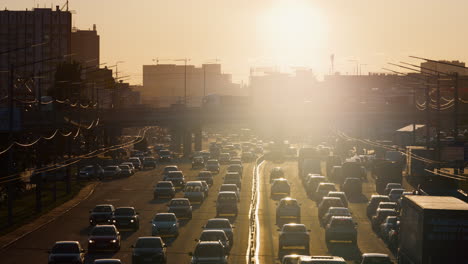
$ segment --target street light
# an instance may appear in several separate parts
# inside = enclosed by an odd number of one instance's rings
[[[126,61],[118,61],[115,63],[116,69],[116,79],[118,79],[118,65],[119,63],[123,63]]]

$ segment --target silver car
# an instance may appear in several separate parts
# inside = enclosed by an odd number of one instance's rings
[[[49,257],[48,262],[49,264],[62,263],[72,263],[83,264],[85,261],[85,250],[83,249],[78,241],[57,241],[53,247],[49,252]]]

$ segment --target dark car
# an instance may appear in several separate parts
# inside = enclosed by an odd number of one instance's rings
[[[84,264],[85,262],[85,250],[83,249],[78,241],[57,241],[49,252],[48,263],[51,264],[67,263]]]
[[[91,231],[89,236],[88,245],[88,252],[92,252],[100,250],[106,250],[110,249],[115,250],[120,250],[120,233],[114,225],[96,225]]]
[[[301,209],[299,204],[296,199],[293,199],[289,197],[288,197],[281,199],[276,209],[276,225],[280,225],[284,223],[301,223]]]
[[[230,243],[229,239],[226,234],[223,230],[216,230],[212,229],[214,230],[203,230],[201,234],[199,239],[195,240],[198,242],[199,240],[200,242],[207,241],[220,241],[223,245],[227,253],[228,251],[229,253],[231,246],[230,248]]]
[[[198,175],[197,179],[201,181],[205,181],[209,186],[213,185],[213,176],[211,172],[209,171],[200,171]]]
[[[133,264],[142,264],[146,263],[157,264],[167,264],[166,245],[160,237],[139,237],[136,242],[133,246],[132,261]]]
[[[173,183],[170,181],[159,181],[156,185],[154,191],[153,190],[153,195],[154,199],[163,198],[174,198],[176,192]]]
[[[236,184],[240,191],[241,190],[242,186],[241,176],[236,172],[229,172],[225,175],[223,184]]]
[[[290,187],[289,183],[286,179],[282,178],[278,179],[275,179],[272,184],[270,190],[270,196],[274,199],[290,196]]]
[[[139,229],[139,216],[138,214],[133,207],[120,207],[116,208],[114,213],[112,222],[117,228],[121,229],[126,228],[130,228],[134,230],[135,231]]]
[[[332,191],[328,193],[326,197],[337,197],[341,199],[343,203],[344,207],[348,208],[348,202],[346,194],[343,192]]]
[[[238,212],[238,208],[237,204],[238,198],[235,192],[225,191],[221,192],[219,192],[216,202],[216,216],[237,216]]]
[[[360,178],[346,178],[342,186],[342,191],[344,191],[348,197],[359,197],[361,194],[362,196],[362,182]]]
[[[113,205],[109,204],[102,204],[100,205],[96,205],[94,209],[90,211],[89,221],[90,225],[103,224],[107,224],[111,223],[113,216],[115,210]]]
[[[206,170],[211,172],[214,173],[219,173],[220,171],[220,165],[217,159],[211,159],[207,161],[206,166]]]
[[[314,198],[317,187],[321,182],[327,182],[325,176],[319,175],[312,175],[310,173],[306,179],[306,181],[305,185],[306,191],[310,198]]]
[[[81,179],[87,179],[98,178],[102,178],[104,174],[104,169],[98,164],[94,164],[96,165],[90,165],[80,169],[78,176]]]
[[[243,166],[238,164],[232,164],[228,166],[227,171],[228,172],[235,172],[239,173],[239,174],[242,178],[243,172]]]
[[[168,162],[172,161],[172,154],[170,150],[164,149],[166,150],[163,150],[159,151],[159,161],[162,162]]]
[[[202,228],[205,230],[223,230],[229,239],[231,247],[232,247],[233,243],[233,227],[230,222],[229,219],[225,218],[213,218],[208,220],[207,224]]]
[[[199,156],[192,158],[192,169],[200,169],[205,167],[205,161],[203,157]]]
[[[179,166],[173,165],[169,165],[171,166],[165,166],[162,175],[163,173],[163,179],[165,182],[167,177],[169,173],[169,172],[174,171],[180,171],[178,167]]]
[[[325,228],[325,241],[327,245],[333,242],[341,242],[350,241],[352,245],[357,245],[357,232],[356,225],[352,218],[347,216],[333,216],[328,223]]]
[[[153,169],[157,167],[157,162],[155,158],[153,157],[145,157],[143,160],[143,168],[153,168]]]
[[[170,171],[168,174],[168,176],[166,178],[167,181],[171,181],[173,184],[175,188],[183,188],[185,185],[185,179],[184,175],[182,171]]]
[[[373,230],[378,231],[378,230],[380,226],[385,220],[388,216],[397,216],[399,215],[397,211],[394,209],[377,209],[376,212],[377,213],[373,216],[372,217],[371,221]]]
[[[366,211],[367,217],[370,218],[374,215],[375,215],[375,212],[380,202],[390,202],[390,200],[388,196],[386,195],[372,195],[368,203]]]
[[[309,246],[309,234],[307,229],[304,224],[291,223],[283,225],[283,226],[279,235],[279,250],[278,254],[280,258],[287,254],[297,254],[308,255],[310,251]]]
[[[344,206],[340,198],[336,197],[324,197],[321,201],[318,206],[318,220],[321,221],[326,213],[327,213],[329,208],[332,207],[344,207]]]
[[[322,182],[318,184],[314,197],[316,201],[316,202],[320,202],[324,196],[325,196],[331,191],[337,191],[335,186],[336,185],[332,183]]]
[[[198,242],[193,253],[191,252],[189,253],[192,257],[190,264],[206,264],[210,263],[223,264],[228,264],[227,253],[228,253],[225,249],[224,245],[219,241],[204,241],[202,242]]]
[[[251,152],[243,152],[241,156],[241,160],[245,162],[251,162],[255,160],[255,154]]]
[[[270,183],[272,183],[275,179],[284,178],[284,172],[282,168],[280,167],[277,167],[273,168],[270,172]]]
[[[192,217],[192,206],[188,198],[174,198],[169,202],[168,207],[169,208],[168,213],[173,213],[178,217],[176,218],[180,219],[184,217],[191,219]]]
[[[134,165],[135,169],[137,169],[141,170],[142,168],[142,163],[140,159],[141,158],[135,157],[130,157],[128,161],[130,162]]]

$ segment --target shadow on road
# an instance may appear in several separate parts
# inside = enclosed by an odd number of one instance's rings
[[[367,197],[363,194],[359,194],[359,195],[350,196],[348,197],[348,201],[351,203],[367,203],[368,201]]]

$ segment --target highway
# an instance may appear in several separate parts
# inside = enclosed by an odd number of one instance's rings
[[[153,187],[162,177],[161,172],[165,164],[161,164],[156,170],[143,170],[128,178],[102,182],[91,196],[79,205],[45,226],[20,239],[1,252],[2,263],[46,263],[48,255],[47,250],[51,248],[55,241],[64,240],[77,240],[86,248],[90,228],[88,224],[89,211],[97,204],[110,203],[116,206],[134,206],[140,214],[140,228],[137,232],[127,231],[122,231],[122,245],[120,251],[93,254],[88,256],[86,262],[91,263],[96,258],[119,258],[125,263],[131,263],[132,244],[141,236],[147,236],[151,234],[150,222],[155,213],[168,211],[166,206],[167,200],[153,201]],[[259,168],[259,195],[258,212],[259,236],[256,254],[260,263],[280,263],[277,256],[278,248],[278,228],[275,224],[275,214],[276,204],[270,197],[269,189],[270,185],[268,180],[271,168],[278,166],[283,167],[287,178],[292,184],[291,197],[296,198],[302,205],[302,221],[310,230],[310,255],[336,255],[345,257],[350,262],[359,258],[362,253],[369,252],[390,253],[385,244],[375,235],[365,214],[366,204],[366,198],[359,201],[350,201],[350,208],[354,218],[358,223],[358,248],[347,245],[337,245],[332,248],[327,248],[324,239],[324,229],[317,223],[317,207],[314,201],[308,198],[297,173],[297,161],[289,161],[282,163],[274,163],[270,161],[264,161]],[[216,215],[215,200],[223,176],[226,172],[226,165],[222,165],[220,174],[216,175],[208,197],[202,205],[194,205],[193,219],[181,221],[180,236],[173,241],[168,241],[168,263],[187,263],[191,260],[188,253],[192,251],[206,221]],[[244,163],[244,173],[239,215],[234,221],[234,244],[229,257],[230,263],[245,263],[249,234],[249,213],[251,202],[254,163]],[[199,170],[192,170],[190,163],[178,163],[179,168],[183,170],[187,181],[195,178]],[[369,181],[362,186],[367,199],[375,190],[370,176]],[[182,197],[184,193],[178,192],[176,197]]]

